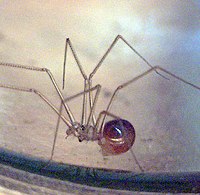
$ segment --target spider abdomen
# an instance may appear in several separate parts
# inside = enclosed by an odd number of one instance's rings
[[[106,123],[104,127],[103,134],[102,133],[103,138],[100,140],[99,144],[105,152],[109,153],[110,154],[120,154],[128,151],[132,146],[135,140],[135,130],[131,123],[129,121],[121,119],[115,119],[117,120],[113,120]]]

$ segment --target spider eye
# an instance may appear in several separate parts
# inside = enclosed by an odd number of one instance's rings
[[[113,120],[106,123],[104,127],[103,134],[104,141],[101,141],[100,139],[99,145],[101,145],[102,149],[106,152],[110,154],[118,154],[123,153],[129,150],[132,146],[135,140],[135,130],[131,123],[126,120],[120,119],[116,119],[118,120]]]

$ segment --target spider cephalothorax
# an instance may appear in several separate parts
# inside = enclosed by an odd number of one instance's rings
[[[78,138],[79,142],[81,142],[85,140],[86,141],[94,141],[98,140],[98,135],[95,130],[95,127],[91,125],[87,126],[88,125],[80,125],[82,124],[75,122],[77,123],[74,123],[72,127],[68,128],[66,132],[66,139],[69,135],[73,135],[72,134],[76,137]]]

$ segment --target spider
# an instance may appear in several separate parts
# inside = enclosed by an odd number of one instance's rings
[[[104,151],[111,155],[115,155],[127,152],[131,149],[135,141],[136,133],[134,126],[128,121],[110,112],[110,108],[113,101],[118,92],[124,88],[130,85],[154,71],[157,74],[166,79],[170,80],[161,73],[162,72],[200,91],[200,87],[193,84],[179,77],[165,69],[159,66],[153,66],[138,52],[119,34],[113,41],[93,70],[89,75],[86,75],[69,38],[66,39],[64,57],[62,90],[65,86],[65,76],[68,47],[70,48],[77,65],[84,80],[84,90],[78,93],[65,99],[54,77],[49,69],[37,67],[22,65],[7,63],[0,63],[1,66],[13,68],[24,69],[31,71],[38,71],[46,73],[49,77],[61,101],[60,109],[56,108],[42,93],[35,89],[9,85],[4,84],[0,84],[0,88],[6,88],[23,92],[29,92],[37,95],[53,109],[58,116],[58,120],[53,142],[50,160],[53,158],[54,150],[58,131],[59,121],[61,120],[67,125],[66,138],[71,135],[73,135],[78,138],[79,142],[85,141],[96,141],[102,149]],[[105,110],[101,111],[96,118],[95,109],[99,95],[101,91],[101,85],[92,86],[92,81],[93,77],[101,66],[105,59],[119,40],[123,41],[131,50],[145,62],[149,69],[141,74],[123,83],[116,88],[112,94],[109,102]],[[81,121],[77,121],[72,113],[68,104],[68,101],[79,96],[83,96],[82,103]],[[111,121],[105,122],[107,115],[113,118]],[[69,118],[66,118],[62,113],[63,108]],[[87,103],[89,103],[89,113],[88,110]]]

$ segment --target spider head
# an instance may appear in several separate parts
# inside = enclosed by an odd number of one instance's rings
[[[91,140],[92,141],[97,140],[97,136],[95,132],[95,128],[93,126],[89,125],[90,126],[84,125],[79,124],[81,123],[74,123],[71,128],[70,128],[66,131],[67,137],[66,135],[66,139],[68,136],[73,134],[74,136],[78,138],[79,142],[81,142],[85,140],[87,141]]]

